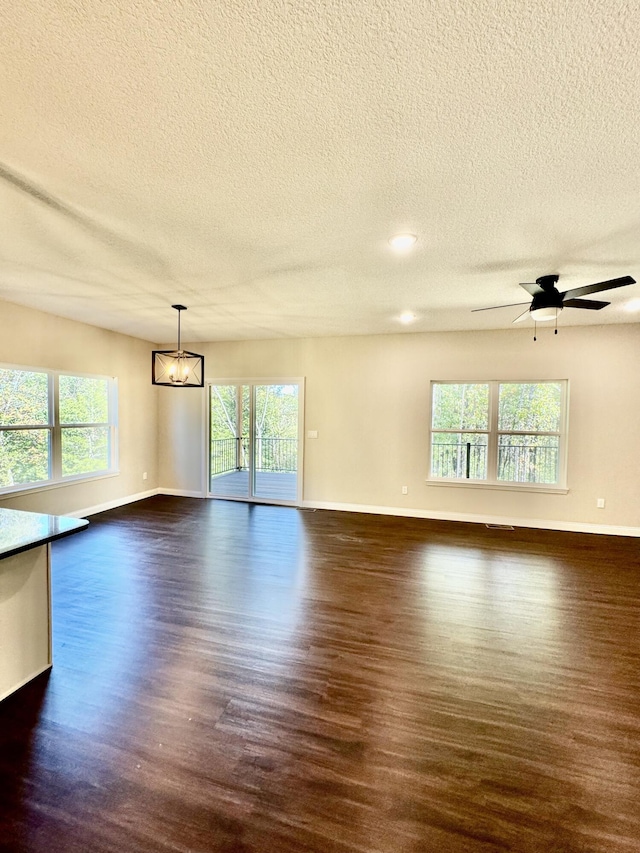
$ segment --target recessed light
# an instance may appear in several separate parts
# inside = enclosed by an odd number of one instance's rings
[[[404,311],[399,317],[399,321],[404,324],[409,324],[413,323],[416,319],[416,315],[409,311]]]
[[[640,311],[640,298],[636,298],[628,302],[624,306],[624,310],[627,312],[636,312]]]
[[[390,245],[395,251],[400,253],[409,251],[413,248],[417,241],[417,235],[410,233],[403,233],[392,236],[389,240]]]

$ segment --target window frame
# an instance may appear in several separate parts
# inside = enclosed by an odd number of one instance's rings
[[[35,491],[91,480],[115,476],[119,474],[118,429],[118,382],[117,377],[67,370],[62,370],[4,363],[0,363],[0,369],[47,375],[47,394],[48,416],[47,423],[6,425],[0,423],[0,433],[17,431],[40,430],[48,431],[49,441],[48,478],[40,480],[0,487],[0,496]],[[61,376],[103,380],[107,382],[107,392],[108,420],[103,422],[89,423],[60,423],[59,385]],[[62,475],[62,433],[64,429],[89,428],[104,428],[108,429],[108,464],[106,468],[78,474]]]
[[[431,380],[430,385],[429,411],[428,484],[450,486],[523,491],[567,493],[568,418],[569,410],[569,383],[567,379],[534,380],[530,379],[476,380],[460,379],[458,380]],[[499,392],[502,385],[532,385],[557,384],[561,387],[560,422],[558,431],[514,430],[502,430],[498,429],[499,415]],[[498,479],[498,450],[500,435],[523,435],[558,436],[558,478],[556,483],[538,483],[503,480]],[[434,388],[440,385],[486,385],[489,389],[489,416],[487,429],[433,429]],[[470,434],[487,435],[487,479],[434,477],[432,473],[433,451],[433,433]]]

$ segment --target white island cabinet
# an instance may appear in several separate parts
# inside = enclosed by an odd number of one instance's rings
[[[68,517],[4,509],[0,509],[0,701],[38,675],[52,666],[51,630],[51,594],[50,583],[51,561],[51,542],[86,528],[89,522]]]

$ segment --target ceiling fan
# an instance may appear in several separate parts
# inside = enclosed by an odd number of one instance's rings
[[[556,287],[559,277],[558,273],[538,277],[535,283],[523,283],[519,284],[533,297],[529,307],[512,322],[516,323],[531,317],[535,322],[556,320],[562,310],[566,307],[593,310],[599,310],[610,304],[610,302],[579,298],[586,295],[600,292],[637,283],[631,276],[626,276],[576,288],[561,292]],[[473,312],[482,311],[527,304],[522,302],[508,305],[494,306],[487,308],[473,309]]]

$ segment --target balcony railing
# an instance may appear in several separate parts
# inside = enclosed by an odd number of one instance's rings
[[[498,445],[498,481],[509,482],[551,484],[558,481],[559,448],[550,446]],[[436,444],[432,445],[431,473],[433,477],[453,479],[471,479],[482,480],[487,479],[487,446],[463,443]]]
[[[486,479],[486,445],[474,445],[470,443],[454,443],[442,444],[432,444],[432,457],[431,466],[432,476],[436,477],[461,479]]]
[[[508,482],[550,484],[556,483],[558,478],[559,448],[551,446],[499,445],[498,450],[498,480]]]
[[[212,476],[236,470],[242,467],[238,465],[238,452],[237,450],[238,440],[234,438],[214,440],[211,441],[210,455],[211,473]]]
[[[255,439],[255,471],[264,472],[295,473],[297,469],[297,458],[298,440],[289,438],[267,438],[263,437]],[[211,476],[241,470],[249,470],[249,438],[229,438],[211,440]]]

